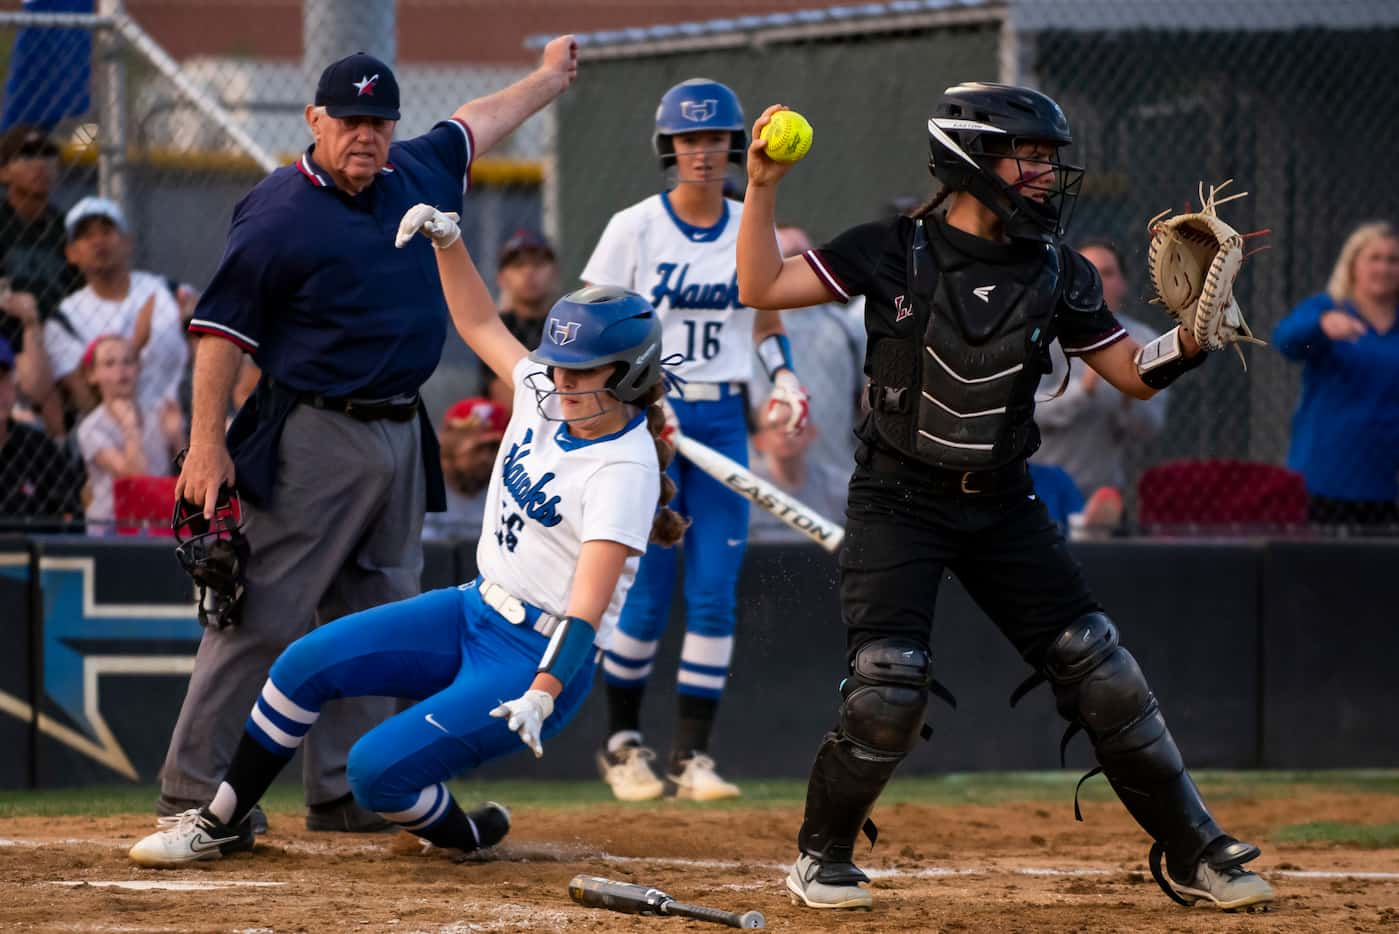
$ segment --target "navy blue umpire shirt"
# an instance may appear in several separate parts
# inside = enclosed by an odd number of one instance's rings
[[[401,216],[420,201],[460,214],[475,144],[465,123],[455,118],[439,123],[423,136],[390,144],[388,162],[371,185],[355,196],[341,190],[314,160],[314,145],[295,163],[275,170],[236,205],[223,258],[188,327],[191,332],[221,336],[250,354],[265,376],[229,431],[229,447],[237,469],[239,490],[257,504],[270,502],[281,428],[291,408],[284,391],[380,400],[416,392],[438,366],[449,319],[431,243],[420,237],[401,250],[393,246]],[[423,418],[429,487],[429,509],[435,500],[432,475],[439,470],[430,419]],[[272,391],[268,377],[284,388],[280,398]]]

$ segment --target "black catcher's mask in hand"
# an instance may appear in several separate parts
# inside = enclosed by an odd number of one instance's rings
[[[248,541],[242,532],[241,507],[235,490],[225,485],[220,491],[213,520],[205,520],[201,504],[192,504],[177,498],[171,522],[172,531],[177,542],[176,557],[195,583],[198,602],[198,617],[201,625],[221,629],[236,625],[244,594],[246,567],[250,553]]]

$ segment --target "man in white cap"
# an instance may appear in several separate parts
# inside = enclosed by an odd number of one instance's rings
[[[141,368],[137,393],[137,402],[143,412],[155,412],[164,399],[176,399],[189,356],[179,308],[163,277],[131,268],[132,242],[125,217],[117,204],[105,198],[87,196],[79,201],[65,216],[66,257],[84,275],[87,285],[65,298],[44,327],[44,344],[56,379],[65,392],[71,407],[84,414],[97,404],[91,388],[80,371],[82,356],[93,339],[103,334],[118,334],[131,340],[139,353]]]

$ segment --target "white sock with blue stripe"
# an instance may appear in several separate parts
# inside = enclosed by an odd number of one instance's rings
[[[643,641],[619,631],[614,631],[609,646],[604,654],[603,667],[606,681],[610,684],[627,687],[644,685],[652,672],[654,660],[659,644],[659,640]]]
[[[718,699],[722,693],[727,681],[734,643],[733,636],[707,636],[687,631],[682,648],[677,687],[679,693]]]
[[[297,704],[285,694],[268,678],[246,722],[246,730],[269,751],[291,756],[302,742],[306,734],[320,715],[319,711],[311,711]]]

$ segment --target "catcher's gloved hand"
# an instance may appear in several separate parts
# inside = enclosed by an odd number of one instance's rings
[[[440,250],[446,248],[460,238],[460,229],[458,225],[459,215],[454,212],[441,212],[429,204],[420,203],[407,210],[401,221],[395,239],[395,247],[402,248],[420,231],[432,241],[434,247]]]
[[[793,372],[785,368],[777,371],[773,381],[773,386],[766,408],[766,417],[769,424],[780,424],[789,436],[797,436],[805,427],[809,417],[809,395]]]
[[[520,698],[502,703],[490,712],[491,717],[507,719],[507,727],[518,735],[522,743],[531,749],[537,759],[543,756],[543,751],[540,736],[543,722],[552,714],[554,707],[554,698],[543,690],[528,690]]]
[[[1217,206],[1246,195],[1247,191],[1221,199],[1216,197],[1228,182],[1210,188],[1207,198],[1201,185],[1202,211],[1167,217],[1169,210],[1149,221],[1151,239],[1148,262],[1157,300],[1205,349],[1216,350],[1238,342],[1265,343],[1253,337],[1232,291],[1244,259],[1243,236],[1217,216]]]

